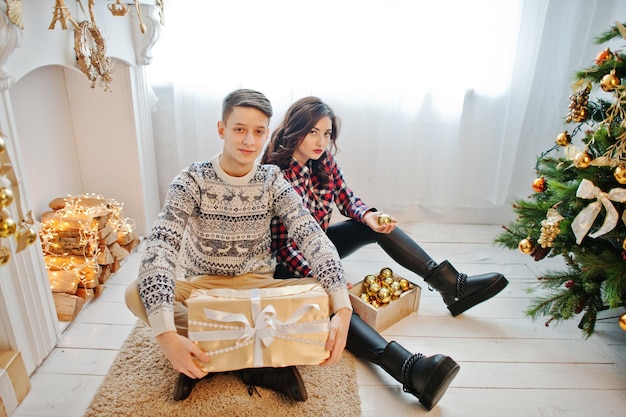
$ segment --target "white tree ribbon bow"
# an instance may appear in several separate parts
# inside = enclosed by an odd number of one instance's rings
[[[236,340],[234,349],[241,348],[254,342],[254,352],[253,357],[254,367],[263,367],[263,346],[268,347],[273,343],[274,339],[294,334],[316,333],[329,331],[329,320],[319,320],[310,322],[298,323],[307,312],[311,309],[321,310],[319,304],[304,304],[297,309],[283,322],[276,318],[277,312],[271,304],[261,310],[260,305],[261,297],[258,289],[251,289],[251,311],[252,325],[244,314],[232,313],[205,308],[203,310],[207,319],[224,323],[243,323],[243,328],[225,330],[188,332],[191,340],[199,341]]]
[[[576,237],[576,241],[579,246],[583,239],[592,226],[597,216],[600,212],[603,205],[607,213],[602,226],[596,231],[588,235],[593,238],[604,235],[613,229],[617,224],[619,216],[612,202],[626,202],[626,189],[622,188],[616,188],[612,189],[607,193],[597,187],[589,180],[583,179],[580,184],[577,191],[576,196],[583,199],[596,199],[596,201],[590,203],[578,214],[572,223],[571,227]],[[625,211],[622,215],[622,221],[626,222]]]

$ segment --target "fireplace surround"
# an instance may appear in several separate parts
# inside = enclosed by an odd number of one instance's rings
[[[152,98],[145,74],[145,66],[151,63],[151,49],[158,39],[161,28],[161,1],[142,0],[139,7],[127,0],[129,12],[124,16],[114,16],[110,6],[121,4],[113,0],[94,0],[93,15],[106,43],[106,49],[112,65],[110,92],[98,83],[92,88],[90,80],[80,69],[74,49],[74,31],[71,25],[64,31],[58,21],[53,29],[49,29],[53,17],[54,1],[23,2],[22,18],[23,28],[11,22],[6,13],[7,2],[0,3],[0,131],[5,137],[20,191],[21,205],[25,210],[32,210],[35,220],[41,219],[41,213],[49,210],[48,203],[57,197],[95,193],[114,199],[123,204],[125,215],[134,220],[138,234],[144,235],[159,211],[159,205],[150,108]],[[2,243],[13,251],[10,261],[0,268],[0,350],[20,350],[28,373],[32,373],[55,346],[61,334],[53,302],[40,244],[36,243],[15,254],[15,239],[7,238]],[[76,2],[67,0],[67,10],[78,23],[89,18]],[[87,0],[82,3],[87,8]]]

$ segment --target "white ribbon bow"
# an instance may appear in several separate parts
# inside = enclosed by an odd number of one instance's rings
[[[617,224],[619,215],[611,201],[622,202],[626,202],[626,189],[622,188],[615,188],[606,193],[596,186],[589,180],[583,179],[580,184],[577,191],[576,196],[583,199],[597,199],[585,207],[576,217],[572,223],[571,227],[576,237],[576,241],[579,246],[583,239],[592,226],[603,205],[607,213],[600,229],[588,235],[593,238],[604,235],[613,229]],[[626,212],[622,214],[622,221],[626,222]]]
[[[251,295],[252,325],[244,314],[226,312],[204,308],[203,310],[207,319],[227,323],[241,323],[245,326],[239,329],[198,332],[189,332],[190,339],[197,341],[237,340],[234,349],[241,348],[254,342],[254,353],[253,357],[254,367],[263,367],[263,357],[262,346],[269,347],[276,337],[282,337],[292,334],[298,334],[324,332],[329,331],[329,324],[328,320],[301,323],[297,323],[311,308],[320,311],[320,306],[316,304],[305,304],[292,313],[284,322],[276,319],[276,310],[271,304],[260,310],[260,293],[258,289],[251,289]],[[311,341],[302,340],[308,343]]]

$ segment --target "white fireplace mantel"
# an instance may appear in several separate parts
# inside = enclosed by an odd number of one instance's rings
[[[94,14],[96,23],[106,41],[107,52],[115,64],[111,92],[104,92],[101,86],[91,87],[89,79],[78,69],[74,49],[74,31],[71,25],[64,31],[58,21],[54,29],[48,29],[53,19],[54,1],[23,1],[23,29],[10,22],[6,14],[6,2],[0,3],[0,131],[7,138],[7,146],[20,189],[21,204],[24,210],[33,209],[35,216],[45,210],[45,202],[52,198],[41,191],[61,186],[55,179],[53,170],[46,167],[44,156],[31,151],[55,141],[67,141],[68,131],[77,145],[72,147],[73,159],[84,158],[84,154],[96,155],[91,164],[106,156],[107,146],[115,146],[120,158],[113,157],[112,164],[119,163],[126,167],[122,175],[110,174],[108,180],[118,191],[125,208],[125,214],[135,219],[139,234],[145,233],[159,209],[150,107],[150,97],[143,65],[151,63],[151,49],[160,36],[160,1],[141,1],[141,16],[146,31],[140,31],[139,14],[133,1],[125,1],[130,7],[129,15],[121,17],[112,15],[107,6],[115,1],[94,0]],[[39,241],[15,255],[15,239],[7,238],[2,241],[13,253],[8,265],[0,266],[0,350],[12,349],[21,351],[28,373],[34,371],[56,345],[60,332]],[[82,178],[76,182],[89,189],[67,191],[89,193],[101,191],[101,175],[82,167],[77,173]],[[57,123],[61,113],[72,127],[63,132],[46,126],[47,109]],[[67,8],[75,21],[88,20],[75,0],[65,0]],[[50,84],[51,90],[45,89],[46,82],[51,84],[65,83],[65,88]],[[67,98],[51,97],[60,91],[66,92]],[[76,166],[88,167],[90,163],[83,161]],[[102,152],[93,152],[96,145],[101,147]],[[82,0],[86,11],[89,0]],[[30,117],[37,119],[33,124]]]

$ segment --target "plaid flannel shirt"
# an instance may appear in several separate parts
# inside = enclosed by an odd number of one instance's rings
[[[289,167],[282,171],[284,177],[302,198],[304,206],[308,209],[325,232],[328,228],[331,218],[333,201],[344,216],[361,222],[366,212],[370,209],[359,197],[355,196],[344,180],[342,172],[333,156],[327,152],[321,157],[324,168],[329,174],[329,182],[325,185],[321,185],[319,177],[311,170],[310,161],[303,165],[293,158]],[[296,277],[310,276],[312,271],[308,263],[294,241],[288,236],[286,228],[278,218],[273,218],[271,226],[272,242],[272,250],[275,254],[278,262],[282,264],[292,271]]]

